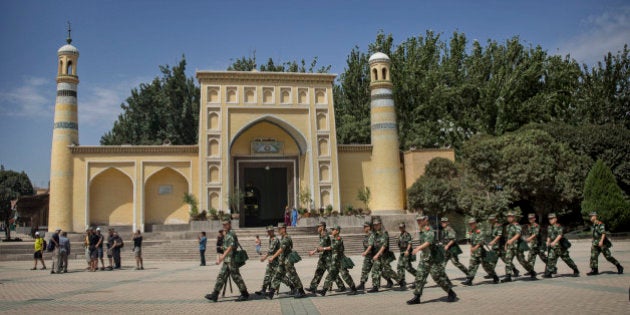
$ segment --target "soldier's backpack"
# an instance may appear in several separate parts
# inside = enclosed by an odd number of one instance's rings
[[[351,259],[351,258],[344,256],[341,262],[341,265],[343,269],[352,269],[355,265]]]

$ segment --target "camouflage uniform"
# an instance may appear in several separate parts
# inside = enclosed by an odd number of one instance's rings
[[[590,263],[590,268],[594,271],[598,271],[598,257],[602,252],[607,261],[615,265],[618,269],[623,270],[618,261],[611,255],[610,248],[612,245],[606,235],[604,242],[603,247],[599,247],[599,242],[603,234],[606,234],[605,225],[601,221],[597,220],[593,223],[592,230],[593,239],[592,243]]]
[[[296,289],[303,289],[302,283],[297,273],[293,263],[289,259],[289,255],[292,251],[293,245],[292,240],[289,235],[286,235],[280,239],[280,248],[284,251],[277,257],[278,261],[278,264],[275,269],[271,287],[274,291],[278,291],[280,284],[285,276],[288,278],[288,281],[293,284]]]
[[[331,262],[331,255],[330,251],[324,251],[320,254],[314,276],[310,284],[310,289],[315,290],[323,277],[324,272],[330,268]],[[328,233],[325,231],[319,235],[319,247],[326,247],[331,246],[331,239]],[[340,289],[345,289],[344,284],[340,277],[334,280]]]
[[[438,245],[434,230],[429,226],[425,226],[419,234],[420,244],[426,243],[427,242],[432,244],[423,250],[420,257],[415,279],[416,286],[414,290],[414,295],[421,296],[425,285],[427,277],[430,273],[432,278],[444,291],[448,292],[451,290],[452,286],[451,282],[445,273],[443,261],[436,255]]]
[[[541,244],[540,226],[536,223],[531,223],[528,228],[529,235],[537,235],[527,244],[530,248],[527,260],[530,265],[534,268],[536,260],[536,256],[539,256],[542,261],[546,264],[547,262],[547,257],[544,252],[543,244]]]
[[[273,278],[274,272],[278,264],[278,260],[275,260],[267,264],[267,265],[263,282],[263,293],[267,288],[271,287],[271,283]],[[280,242],[277,236],[274,236],[269,238],[269,248],[267,254],[268,256],[272,256],[280,247]],[[282,282],[289,287],[294,287],[286,276],[282,278]]]
[[[385,251],[381,255],[376,261],[373,261],[372,274],[372,281],[373,287],[378,288],[380,285],[380,280],[381,276],[387,279],[394,279],[399,282],[398,275],[392,269],[389,261],[387,255],[387,253],[389,250],[388,246],[389,238],[387,231],[380,230],[382,231],[376,231],[374,237],[374,242],[375,254],[383,247],[385,247]]]
[[[549,253],[546,271],[546,276],[549,277],[551,273],[557,273],[557,269],[556,266],[558,258],[560,258],[571,268],[577,273],[577,267],[574,262],[569,255],[569,251],[561,246],[561,241],[554,245],[556,246],[550,244]],[[563,235],[563,227],[559,224],[557,224],[548,226],[548,238],[552,243],[559,235]]]
[[[398,236],[398,246],[400,250],[400,255],[398,260],[397,269],[398,278],[404,281],[405,277],[405,270],[406,270],[415,276],[417,271],[412,267],[411,262],[412,259],[411,248],[407,256],[405,253],[407,250],[408,246],[411,242],[412,238],[411,234],[405,231]]]
[[[475,277],[479,264],[481,264],[483,268],[490,276],[494,278],[495,282],[498,282],[498,278],[495,272],[493,265],[484,259],[487,252],[484,247],[483,247],[485,243],[483,234],[480,229],[475,229],[477,230],[471,231],[471,236],[470,243],[471,247],[479,246],[479,248],[473,252],[471,254],[469,262],[468,277],[468,285],[472,285],[472,279]]]
[[[224,237],[223,247],[224,253],[228,248],[232,248],[229,254],[225,257],[224,261],[217,278],[214,289],[215,292],[219,292],[223,287],[228,279],[228,275],[232,278],[237,286],[241,292],[246,292],[247,289],[239,270],[234,261],[234,254],[238,246],[238,241],[237,237],[233,231],[229,229],[226,233]]]
[[[364,236],[363,242],[363,246],[364,252],[370,246],[372,246],[372,250],[364,256],[361,275],[360,282],[363,283],[367,282],[370,272],[373,266],[373,257],[375,250],[374,242],[375,240],[375,232],[371,231]]]
[[[493,239],[497,237],[497,236],[501,236],[500,240],[496,243],[492,245],[491,250],[497,253],[493,261],[490,262],[494,271],[499,258],[506,264],[505,253],[505,239],[503,235],[503,225],[499,223],[494,223],[491,228],[490,238]],[[518,276],[518,272],[515,268],[511,271]]]
[[[329,272],[326,278],[323,286],[324,290],[330,290],[332,287],[332,282],[337,280],[341,278],[351,288],[356,288],[352,278],[349,273],[347,268],[342,268],[342,260],[345,256],[344,255],[344,246],[342,238],[339,236],[332,238],[330,247],[332,254],[331,253],[330,267]]]
[[[532,266],[525,260],[524,253],[519,247],[519,243],[522,242],[520,235],[511,245],[506,243],[505,248],[506,248],[505,255],[505,264],[506,276],[511,277],[514,268],[513,264],[513,260],[516,255],[519,262],[530,274],[534,273]],[[514,236],[522,234],[522,230],[521,225],[515,222],[508,225],[507,228],[507,234],[506,239],[508,240],[513,238]]]
[[[446,246],[450,241],[454,241],[453,245],[449,249],[449,250],[445,250],[444,264],[445,268],[449,260],[459,269],[465,274],[468,274],[468,269],[459,261],[458,256],[452,253],[450,249],[459,248],[459,246],[456,242],[456,233],[454,229],[449,225],[443,230],[443,242]]]

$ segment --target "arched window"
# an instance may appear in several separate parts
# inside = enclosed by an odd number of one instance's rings
[[[377,69],[373,69],[373,80],[376,80],[374,81],[378,80],[378,73]]]
[[[387,68],[383,68],[382,71],[382,78],[383,80],[387,80],[388,79],[387,76]]]
[[[67,75],[73,75],[73,68],[72,61],[68,61],[66,72]]]
[[[61,74],[64,68],[63,65],[63,60],[60,60],[58,72],[58,74]]]

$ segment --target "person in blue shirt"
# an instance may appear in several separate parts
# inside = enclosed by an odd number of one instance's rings
[[[207,239],[206,237],[206,233],[205,231],[201,231],[198,237],[199,246],[200,256],[201,261],[200,266],[205,266],[206,264],[205,255]]]
[[[298,216],[298,212],[296,208],[294,208],[292,209],[291,218],[291,226],[297,226]]]

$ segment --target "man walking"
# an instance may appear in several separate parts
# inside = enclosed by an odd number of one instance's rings
[[[272,299],[276,291],[278,291],[283,278],[286,276],[298,291],[293,298],[302,298],[306,296],[300,279],[294,266],[294,261],[292,261],[293,243],[291,238],[287,233],[285,223],[279,223],[278,226],[279,233],[281,237],[280,242],[280,248],[267,260],[271,263],[278,258],[278,264],[275,269],[271,287],[266,297]]]
[[[350,287],[351,291],[348,295],[355,295],[358,293],[352,278],[349,273],[347,268],[341,263],[345,259],[344,250],[345,250],[342,238],[339,234],[341,229],[338,225],[334,225],[332,232],[332,237],[330,245],[327,247],[320,248],[318,249],[325,252],[327,251],[331,252],[329,272],[324,283],[322,290],[316,292],[325,297],[327,291],[332,288],[332,282],[341,277],[345,283]]]
[[[268,262],[266,267],[265,274],[263,281],[262,290],[254,292],[257,295],[266,295],[267,289],[270,289],[273,276],[274,276],[274,272],[278,264],[278,259]],[[260,259],[261,263],[262,262],[266,261],[269,257],[274,255],[280,248],[280,244],[279,240],[275,235],[273,226],[269,226],[266,228],[269,239],[269,244],[268,251]],[[291,291],[293,291],[294,287],[290,282],[287,277],[283,277],[281,281],[291,288]]]
[[[428,223],[428,217],[424,215],[420,215],[416,217],[420,232],[419,236],[420,240],[420,245],[415,248],[411,254],[415,255],[422,250],[422,252],[415,279],[414,297],[406,303],[411,305],[420,303],[420,299],[425,285],[427,276],[431,274],[432,278],[442,289],[448,293],[447,302],[454,302],[457,296],[452,289],[452,285],[444,271],[443,257],[441,257],[434,231]]]
[[[573,276],[579,276],[579,271],[576,265],[569,255],[568,247],[570,246],[567,240],[563,236],[563,228],[557,221],[556,213],[550,213],[548,216],[549,222],[547,242],[547,247],[549,247],[549,253],[546,271],[543,277],[546,278],[551,278],[553,274],[558,272],[556,266],[558,258],[560,258],[574,271]]]
[[[364,250],[361,255],[364,257],[362,266],[362,270],[361,274],[360,283],[357,287],[358,290],[365,290],[365,284],[368,279],[371,270],[373,265],[374,243],[374,234],[372,230],[372,225],[370,221],[366,221],[363,226],[365,234],[363,240],[363,248]]]
[[[322,221],[318,223],[317,230],[319,236],[319,240],[318,247],[313,250],[309,251],[309,257],[317,253],[321,253],[319,257],[314,276],[309,286],[306,290],[310,292],[315,292],[320,282],[323,277],[324,272],[330,268],[332,251],[322,251],[321,248],[328,248],[331,244],[331,239],[326,229],[326,223]],[[346,290],[345,286],[343,282],[340,278],[335,279],[340,292],[342,292]]]
[[[231,220],[223,220],[222,222],[224,233],[225,233],[223,241],[223,253],[218,256],[216,263],[217,265],[223,262],[221,269],[217,277],[214,289],[212,293],[205,296],[206,299],[215,302],[218,300],[219,291],[223,288],[224,284],[228,281],[228,277],[232,278],[239,289],[241,294],[236,300],[236,302],[246,301],[249,297],[246,286],[240,273],[239,268],[236,264],[234,257],[236,250],[239,245],[237,236],[231,229]]]
[[[389,252],[389,237],[387,232],[382,229],[382,224],[380,219],[373,219],[373,226],[375,230],[374,241],[374,247],[376,251],[373,257],[372,280],[373,288],[367,291],[369,293],[373,293],[378,292],[380,284],[380,279],[382,275],[387,281],[386,288],[391,288],[393,285],[392,279],[396,279],[398,283],[400,280],[397,274],[392,269],[390,264],[392,260],[393,253]]]
[[[458,255],[462,253],[461,249],[457,243],[456,234],[455,230],[450,226],[450,223],[447,217],[441,217],[441,223],[443,230],[443,234],[444,252],[445,256],[444,263],[445,267],[449,260],[459,269],[466,275],[468,275],[468,270],[459,260]]]
[[[511,282],[512,280],[513,265],[513,260],[515,256],[519,262],[528,272],[531,279],[536,279],[536,273],[533,268],[525,259],[524,254],[519,245],[523,240],[521,239],[522,231],[520,224],[516,221],[514,212],[507,212],[507,218],[508,222],[506,239],[507,239],[505,247],[505,266],[506,274],[505,278],[500,281],[503,282]]]
[[[399,279],[400,289],[406,289],[405,270],[412,274],[414,278],[417,271],[412,267],[411,262],[415,261],[416,255],[411,255],[412,247],[412,238],[411,234],[406,231],[405,223],[401,222],[399,225],[400,234],[398,237],[397,243],[400,251],[400,255],[398,260],[397,269],[397,274]]]
[[[547,258],[544,252],[543,245],[544,245],[541,240],[540,225],[536,223],[536,214],[531,212],[528,216],[529,223],[528,229],[529,235],[526,240],[530,249],[527,260],[533,269],[536,261],[536,256],[539,256],[542,261],[546,264],[547,262]]]
[[[611,255],[610,248],[612,244],[608,238],[606,232],[604,223],[598,220],[596,211],[589,214],[592,225],[592,234],[593,238],[591,250],[590,267],[591,271],[586,274],[590,276],[599,274],[598,265],[598,257],[602,252],[606,260],[616,266],[618,274],[623,274],[624,269],[616,259]]]
[[[494,259],[490,262],[492,265],[492,269],[495,270],[499,257],[506,265],[507,263],[505,257],[505,238],[503,234],[503,224],[499,223],[495,215],[490,215],[488,218],[491,228],[490,234],[491,240],[488,244],[490,246],[491,250],[495,252]],[[519,276],[520,271],[513,266],[512,273],[515,277]],[[492,278],[489,274],[487,278]]]
[[[471,246],[470,250],[471,252],[468,271],[467,280],[461,283],[464,285],[472,285],[479,265],[481,264],[483,268],[492,278],[494,283],[499,283],[499,279],[495,272],[492,264],[488,262],[486,258],[487,252],[484,246],[485,243],[484,236],[481,230],[477,228],[477,223],[476,219],[472,218],[467,222],[469,223],[471,236],[470,238]]]

